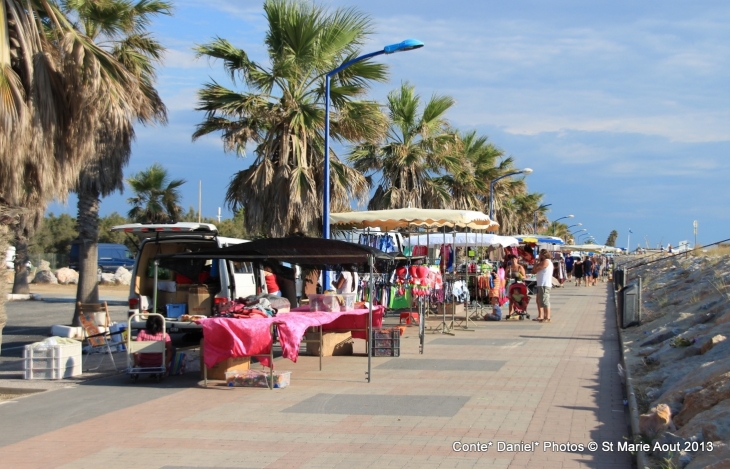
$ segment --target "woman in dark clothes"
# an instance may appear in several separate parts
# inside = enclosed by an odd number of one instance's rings
[[[580,286],[581,280],[583,276],[583,265],[582,261],[579,257],[578,259],[576,259],[573,265],[573,276],[575,279],[575,286]]]

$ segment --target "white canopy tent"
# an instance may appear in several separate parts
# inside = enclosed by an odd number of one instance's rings
[[[435,233],[414,235],[409,238],[411,245],[433,246],[447,244],[453,244],[457,246],[488,246],[499,245],[503,247],[519,245],[519,241],[513,237],[490,234],[472,233],[456,233],[454,237],[454,233]]]
[[[344,225],[356,228],[370,228],[377,227],[385,231],[415,226],[432,228],[449,227],[462,227],[493,232],[499,228],[499,224],[491,220],[488,215],[477,211],[438,209],[403,208],[399,209],[334,213],[330,214],[331,225]]]

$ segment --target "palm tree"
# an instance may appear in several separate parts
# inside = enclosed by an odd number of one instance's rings
[[[0,0],[0,205],[1,225],[0,248],[7,242],[7,224],[18,221],[23,214],[43,213],[46,202],[54,198],[64,199],[77,180],[80,171],[89,159],[98,153],[100,143],[95,132],[88,132],[101,120],[111,120],[123,117],[118,114],[104,115],[108,108],[102,105],[106,99],[125,99],[138,90],[135,78],[108,52],[95,44],[66,17],[71,2],[58,3],[53,0]],[[0,306],[0,329],[4,323],[4,310]],[[24,201],[32,201],[31,205],[20,209]]]
[[[235,174],[228,187],[226,201],[234,211],[245,207],[245,226],[249,233],[279,236],[294,232],[319,233],[321,219],[324,149],[324,75],[343,63],[360,55],[360,48],[374,32],[369,18],[353,8],[330,10],[306,1],[268,0],[263,4],[268,26],[265,40],[270,66],[252,61],[245,52],[221,37],[196,48],[198,55],[221,60],[232,80],[240,79],[246,89],[239,93],[214,82],[206,83],[199,92],[199,110],[205,111],[205,118],[193,135],[194,139],[220,130],[225,150],[244,155],[247,144],[254,144],[254,160],[250,167]],[[379,138],[385,130],[385,119],[376,102],[361,100],[371,82],[386,80],[385,65],[366,60],[352,65],[332,78],[331,91],[332,104],[331,135],[337,141],[355,143]],[[340,161],[334,153],[328,156],[331,160],[331,207],[333,211],[346,210],[353,199],[366,200],[368,186],[363,176]]]
[[[123,169],[129,162],[134,134],[133,124],[136,120],[144,124],[152,122],[166,122],[166,109],[154,86],[155,76],[155,64],[160,62],[164,48],[145,31],[153,15],[170,14],[172,4],[156,0],[140,0],[136,3],[126,0],[110,0],[103,2],[88,0],[62,1],[63,10],[77,18],[77,27],[92,41],[103,46],[120,66],[131,75],[126,93],[120,96],[108,93],[103,94],[96,105],[97,118],[87,130],[96,150],[94,155],[81,170],[75,189],[78,195],[79,260],[79,280],[77,290],[77,302],[86,303],[98,302],[97,278],[100,199],[123,189]]]
[[[135,222],[146,223],[164,223],[177,221],[181,214],[180,200],[181,196],[179,189],[186,181],[182,179],[170,180],[167,170],[156,162],[151,167],[132,176],[127,181],[135,195],[127,200],[132,206],[127,215]]]
[[[421,99],[415,91],[415,87],[406,82],[400,88],[389,93],[387,107],[390,125],[384,142],[367,143],[355,147],[349,156],[349,160],[357,171],[368,174],[367,179],[371,183],[375,174],[380,173],[380,181],[368,206],[369,209],[382,209],[412,207],[445,208],[451,204],[451,197],[445,180],[433,177],[441,172],[454,170],[462,160],[457,151],[457,136],[449,127],[445,114],[456,103],[450,96],[432,95],[419,114]]]

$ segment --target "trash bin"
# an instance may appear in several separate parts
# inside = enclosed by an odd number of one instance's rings
[[[618,312],[621,319],[621,327],[625,328],[633,326],[640,325],[641,321],[640,288],[640,282],[635,282],[621,289],[619,295],[619,308]]]

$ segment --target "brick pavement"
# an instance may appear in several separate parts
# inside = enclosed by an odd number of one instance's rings
[[[483,467],[506,468],[630,468],[632,462],[627,454],[580,451],[543,451],[544,442],[583,444],[624,439],[628,427],[616,365],[619,357],[615,320],[605,284],[594,287],[572,287],[553,290],[553,323],[547,324],[525,321],[477,323],[475,332],[457,332],[455,337],[428,334],[424,355],[418,355],[417,328],[409,328],[401,345],[401,358],[374,358],[372,384],[364,382],[366,359],[355,357],[327,357],[322,371],[317,371],[317,358],[302,356],[296,364],[279,359],[276,367],[292,371],[292,386],[279,390],[216,387],[187,389],[8,445],[0,444],[0,467],[127,468],[293,468],[378,467],[451,468]],[[536,452],[496,451],[498,442],[539,444]],[[454,452],[453,442],[491,444],[486,452]],[[128,383],[119,379],[119,386],[156,387],[155,383]],[[26,405],[23,398],[15,406]]]

